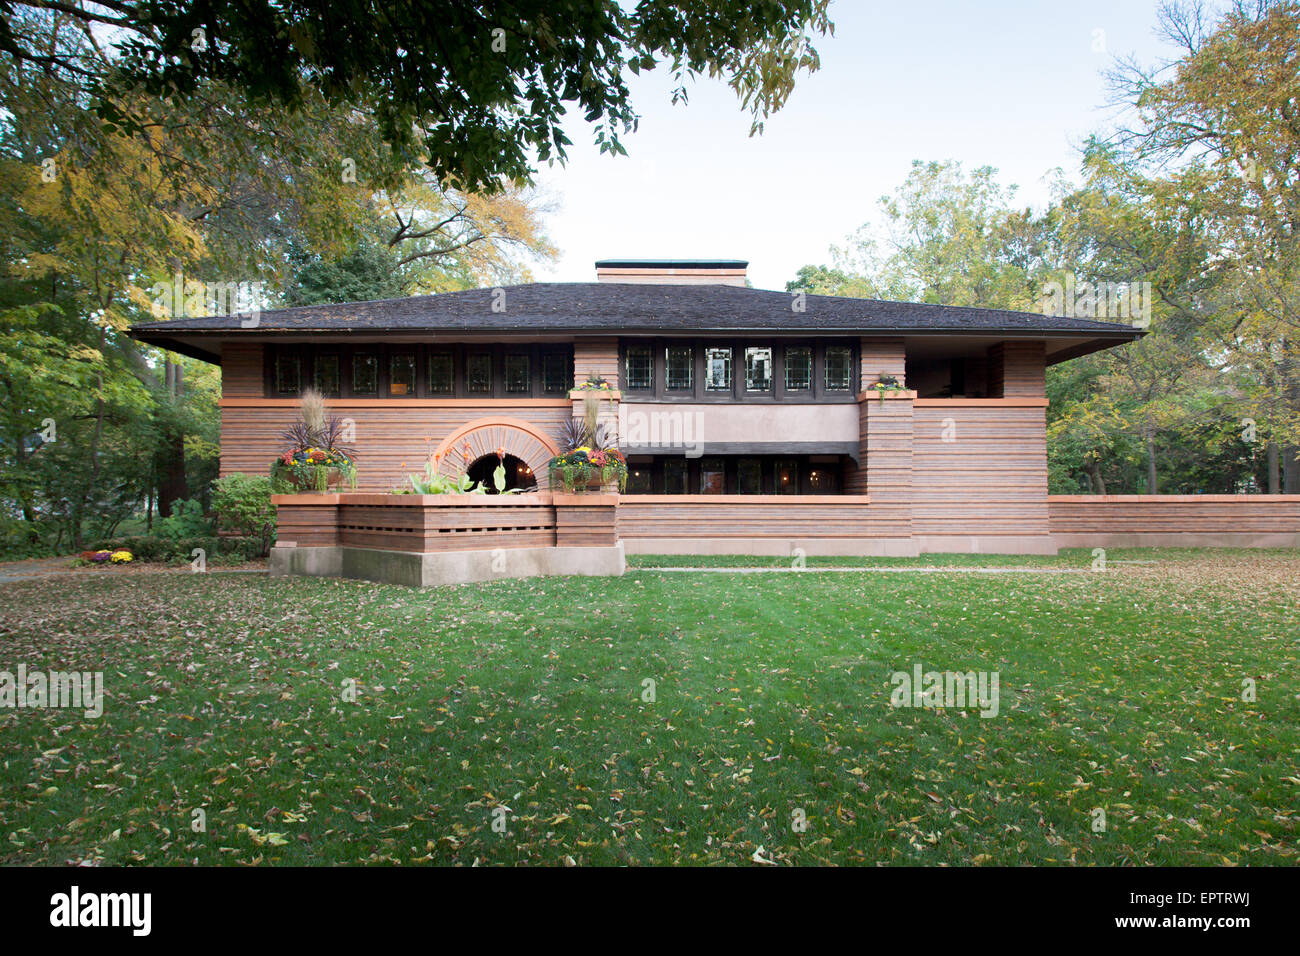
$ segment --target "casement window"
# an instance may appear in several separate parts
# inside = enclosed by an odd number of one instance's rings
[[[827,390],[850,390],[852,385],[852,351],[849,347],[833,346],[825,348],[825,362],[824,385]]]
[[[542,386],[543,392],[548,395],[566,395],[573,384],[569,359],[567,353],[552,351],[542,353],[541,364]]]
[[[368,395],[373,396],[378,394],[378,358],[376,354],[371,352],[357,352],[352,356],[352,375],[351,390],[354,395]]]
[[[416,388],[416,358],[414,352],[396,352],[390,355],[388,393],[393,396],[414,396]]]
[[[702,459],[700,466],[700,494],[714,494],[721,495],[726,493],[725,468],[725,463],[723,459]]]
[[[314,360],[314,374],[313,379],[315,387],[324,396],[335,397],[340,395],[341,391],[340,364],[339,356],[333,353],[317,354]]]
[[[813,355],[812,348],[808,346],[790,346],[785,349],[785,366],[784,383],[786,391],[807,391],[811,390],[813,378]]]
[[[633,346],[626,349],[625,360],[625,372],[623,385],[626,390],[650,390],[653,386],[653,349],[649,346]]]
[[[276,356],[274,371],[274,388],[277,395],[297,395],[301,388],[301,364],[299,356],[295,354],[280,353]]]
[[[775,493],[794,495],[799,493],[799,466],[796,460],[781,460],[776,462],[774,487]]]
[[[738,401],[769,402],[793,401],[801,403],[823,401],[842,403],[856,400],[857,349],[849,339],[834,339],[781,341],[739,337],[731,341],[714,338],[694,340],[663,338],[649,343],[644,337],[621,341],[619,365],[626,400],[719,403]]]
[[[668,346],[665,350],[665,388],[670,391],[689,391],[694,389],[694,358],[693,349],[688,346]]]
[[[746,391],[766,392],[771,390],[772,384],[772,349],[768,347],[746,347],[745,352]]]
[[[730,391],[732,387],[732,352],[731,348],[709,347],[705,349],[705,388],[709,391]]]
[[[509,394],[528,394],[531,389],[531,376],[529,355],[525,353],[506,353],[504,361],[504,391]]]
[[[739,494],[762,494],[762,464],[760,460],[751,458],[743,458],[738,461],[737,468],[737,490]]]
[[[683,495],[688,493],[688,469],[686,461],[680,458],[669,458],[664,461],[664,472],[665,494],[672,494]]]
[[[466,386],[467,392],[477,394],[490,394],[492,390],[492,354],[481,353],[471,353],[466,356]]]
[[[570,345],[497,345],[409,344],[352,346],[332,343],[321,346],[305,345],[267,346],[263,371],[263,386],[266,397],[296,397],[309,386],[332,398],[419,398],[474,397],[478,398],[567,397],[573,381],[573,354]]]
[[[449,395],[455,392],[455,367],[454,354],[449,351],[432,351],[429,353],[428,384],[429,392],[434,395]]]

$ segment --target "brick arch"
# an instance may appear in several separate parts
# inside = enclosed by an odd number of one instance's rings
[[[559,453],[559,448],[551,437],[539,427],[521,419],[507,418],[482,418],[464,424],[444,439],[435,450],[440,462],[439,472],[449,475],[457,474],[467,465],[486,455],[495,455],[498,448],[520,459],[531,469],[541,492],[549,489],[548,461]],[[469,445],[469,457],[467,462],[462,453],[464,445]]]

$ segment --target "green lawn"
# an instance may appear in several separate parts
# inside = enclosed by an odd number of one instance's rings
[[[1295,552],[1110,552],[1110,571],[1066,574],[881,573],[695,574],[635,568],[623,579],[552,579],[419,591],[355,582],[103,569],[0,585],[0,668],[105,670],[107,697],[98,721],[73,711],[0,709],[0,863],[628,863],[751,863],[755,856],[781,864],[858,863],[1295,864],[1300,858],[1300,555]],[[1001,713],[891,707],[889,674],[922,663],[924,670],[997,671]],[[1088,551],[1006,563],[1086,568]],[[494,809],[505,805],[507,833],[493,831]],[[1257,682],[1257,701],[1242,701],[1243,678]],[[206,810],[206,832],[192,831],[193,809]],[[1093,832],[1094,809],[1106,812],[1106,831]],[[357,702],[343,699],[347,679],[358,682]],[[806,832],[791,829],[796,810],[807,816]],[[646,680],[655,681],[655,702],[642,701]]]

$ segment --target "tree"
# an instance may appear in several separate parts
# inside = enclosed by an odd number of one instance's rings
[[[820,62],[811,38],[832,31],[827,0],[694,0],[645,0],[628,9],[613,0],[495,0],[472,4],[451,0],[418,0],[400,5],[371,0],[301,0],[288,4],[169,0],[153,3],[11,0],[0,6],[0,49],[21,63],[87,72],[77,59],[32,43],[13,23],[27,12],[56,10],[85,29],[113,37],[119,53],[112,72],[94,72],[96,109],[111,125],[138,135],[148,129],[124,100],[141,91],[163,100],[185,101],[213,81],[242,95],[251,104],[299,108],[318,91],[330,106],[373,111],[385,142],[407,161],[425,158],[437,181],[470,192],[497,190],[503,181],[528,181],[536,163],[565,159],[568,140],[560,126],[567,108],[579,112],[592,127],[601,152],[625,152],[619,137],[637,127],[626,76],[666,64],[676,82],[674,101],[687,99],[687,82],[699,76],[724,78],[753,117],[752,132],[761,131],[764,118],[784,104],[799,72],[816,70]]]
[[[1171,206],[1181,202],[1202,209],[1204,233],[1212,240],[1210,259],[1219,275],[1220,304],[1197,330],[1206,348],[1219,354],[1222,369],[1247,382],[1246,403],[1274,440],[1288,443],[1288,490],[1300,491],[1300,175],[1300,69],[1300,4],[1292,0],[1238,0],[1216,21],[1198,4],[1177,3],[1161,9],[1161,28],[1182,54],[1177,62],[1151,71],[1132,61],[1121,63],[1112,76],[1118,102],[1132,107],[1135,122],[1118,130],[1112,140],[1122,162],[1135,172],[1147,171],[1161,185]]]
[[[996,170],[986,166],[967,174],[956,161],[914,163],[906,180],[892,195],[879,198],[882,223],[863,225],[842,247],[831,246],[832,266],[805,266],[789,288],[907,301],[999,308],[1032,308],[1039,299],[1035,275],[1041,251],[1039,224],[1029,211],[1013,207],[1014,187],[1002,187],[996,180]]]
[[[314,267],[303,283],[319,295],[404,293],[409,282],[450,283],[523,269],[534,249],[547,255],[537,204],[525,190],[509,187],[491,197],[468,198],[432,187],[427,168],[407,162],[383,145],[370,118],[307,97],[295,113],[278,117],[271,108],[243,111],[217,83],[205,81],[188,100],[121,99],[145,132],[129,138],[110,132],[86,110],[106,58],[93,33],[66,13],[30,13],[7,24],[48,62],[0,57],[0,244],[8,268],[0,278],[0,489],[6,536],[27,550],[75,546],[101,535],[144,504],[146,514],[167,513],[176,498],[203,498],[216,469],[217,373],[190,360],[139,345],[123,333],[132,322],[170,314],[180,297],[190,315],[221,309],[210,288],[264,282],[263,301],[275,302],[293,268]],[[394,271],[401,284],[380,288],[379,259],[364,267],[366,243],[411,260]],[[405,231],[385,221],[390,204],[400,210]],[[348,269],[371,287],[343,289]],[[329,274],[331,263],[342,262],[345,273]],[[51,422],[53,440],[39,439]]]

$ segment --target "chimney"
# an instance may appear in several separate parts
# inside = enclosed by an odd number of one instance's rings
[[[598,282],[620,283],[698,285],[719,284],[745,287],[748,261],[728,259],[703,260],[681,259],[608,259],[595,262]]]

